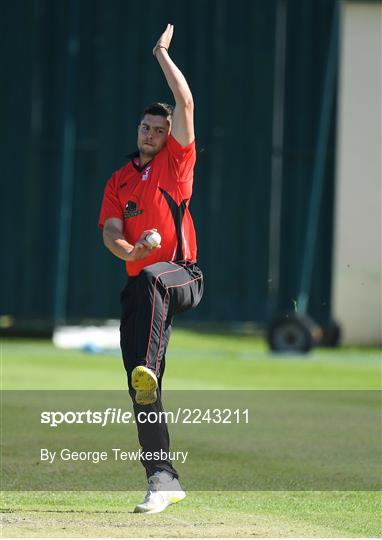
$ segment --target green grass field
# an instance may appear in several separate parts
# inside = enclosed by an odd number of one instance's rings
[[[142,469],[142,492],[60,492],[56,491],[34,492],[3,491],[2,505],[3,515],[3,535],[7,537],[221,537],[381,537],[381,498],[379,493],[370,491],[190,491],[185,501],[171,507],[161,514],[149,516],[132,514],[133,506],[142,499],[145,489],[144,477]],[[378,389],[380,384],[380,354],[379,350],[342,348],[337,350],[318,349],[308,356],[278,356],[269,354],[263,342],[252,337],[201,334],[179,329],[174,331],[167,357],[165,389],[199,390],[238,389],[310,389],[367,390]],[[46,341],[18,341],[8,340],[1,344],[1,360],[3,388],[8,390],[57,389],[125,390],[125,376],[119,354],[93,355],[80,352],[58,350]]]

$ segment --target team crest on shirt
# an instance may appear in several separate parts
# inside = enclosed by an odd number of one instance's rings
[[[137,200],[135,203],[135,201],[129,200],[125,206],[124,212],[124,216],[125,218],[129,218],[137,216],[143,213],[143,210],[138,208],[139,205]]]
[[[149,177],[151,170],[151,165],[147,167],[144,171],[142,177],[142,181],[147,181]]]

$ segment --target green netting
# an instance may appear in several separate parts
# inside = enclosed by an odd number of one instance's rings
[[[276,1],[250,0],[197,0],[191,3],[181,0],[116,1],[86,0],[55,2],[48,0],[22,0],[2,4],[2,76],[1,95],[2,141],[0,147],[3,176],[1,184],[3,247],[0,288],[0,314],[12,314],[17,321],[53,321],[57,283],[57,256],[60,212],[65,120],[68,106],[67,53],[69,35],[77,33],[79,47],[71,96],[74,113],[75,145],[68,276],[65,303],[68,321],[119,316],[118,292],[124,284],[123,264],[104,250],[97,222],[104,184],[114,170],[123,165],[127,153],[135,148],[136,126],[141,109],[152,100],[171,99],[159,67],[151,55],[151,48],[162,28],[170,20],[176,27],[172,55],[187,76],[195,98],[198,159],[192,208],[198,234],[199,261],[206,278],[205,298],[199,308],[186,317],[202,320],[253,320],[263,325],[269,316],[269,294],[270,196],[272,151],[272,129],[274,90],[275,28]],[[334,0],[315,2],[297,1],[287,3],[287,26],[282,211],[281,221],[280,286],[274,299],[276,309],[292,308],[298,287],[319,114]],[[325,194],[320,221],[310,313],[322,322],[329,320],[333,199],[334,139],[332,135],[325,179]]]

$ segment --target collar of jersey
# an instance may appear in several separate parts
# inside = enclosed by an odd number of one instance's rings
[[[152,159],[143,166],[141,167],[135,163],[135,158],[139,157],[139,151],[136,151],[132,153],[127,155],[126,157],[130,160],[133,166],[138,172],[142,172],[152,161],[154,158]]]

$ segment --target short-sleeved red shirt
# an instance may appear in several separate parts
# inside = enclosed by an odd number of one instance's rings
[[[110,218],[120,218],[124,224],[123,232],[126,240],[134,246],[144,230],[156,228],[162,237],[160,249],[155,250],[145,259],[134,262],[126,262],[126,269],[129,276],[137,276],[142,268],[156,262],[184,260],[189,261],[196,261],[197,249],[195,230],[188,206],[192,194],[193,172],[196,159],[195,141],[183,148],[170,133],[165,147],[148,163],[143,168],[139,167],[138,154],[134,155],[128,163],[114,173],[107,183],[103,198],[98,226],[103,227],[106,220]]]

